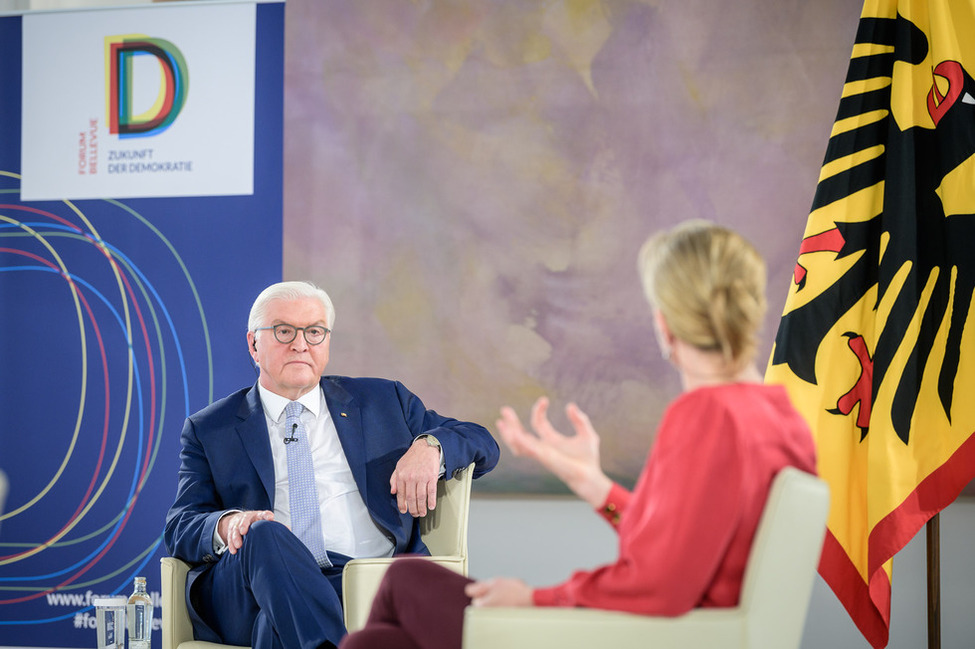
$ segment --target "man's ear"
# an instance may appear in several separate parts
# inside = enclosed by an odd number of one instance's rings
[[[258,363],[259,361],[257,353],[256,334],[250,331],[247,334],[248,347],[248,351],[252,357],[255,363]]]

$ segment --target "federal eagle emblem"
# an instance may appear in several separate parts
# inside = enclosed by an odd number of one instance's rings
[[[898,98],[891,81],[898,65],[919,66],[929,57],[928,37],[914,24],[899,14],[896,18],[861,18],[856,45],[869,47],[870,54],[852,59],[836,123],[856,118],[857,127],[832,134],[823,166],[842,169],[819,180],[811,213],[872,188],[883,199],[865,203],[871,209],[804,237],[793,278],[795,294],[802,295],[817,264],[805,264],[806,255],[818,252],[836,253],[831,262],[845,260],[844,271],[827,287],[782,316],[770,367],[786,364],[796,378],[817,385],[816,354],[837,319],[875,290],[874,313],[884,303],[882,318],[869,336],[855,329],[844,333],[861,367],[860,377],[828,412],[848,417],[859,404],[856,422],[862,442],[869,434],[872,404],[884,382],[894,382],[890,416],[893,429],[905,445],[910,442],[922,377],[936,373],[940,405],[949,421],[966,323],[975,286],[975,220],[972,213],[946,213],[945,183],[963,170],[969,195],[975,193],[971,170],[961,168],[975,153],[975,83],[960,61],[939,61],[930,70],[931,86],[925,98]],[[925,108],[931,123],[899,125],[892,102]],[[908,353],[907,358],[894,365],[894,356]]]

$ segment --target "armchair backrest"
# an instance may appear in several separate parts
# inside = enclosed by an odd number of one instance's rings
[[[751,550],[744,577],[739,605],[745,614],[749,647],[799,648],[817,566],[821,555],[829,506],[829,488],[820,478],[788,466],[775,477]]]
[[[473,463],[450,479],[439,481],[436,508],[419,519],[420,534],[431,554],[430,559],[456,572],[466,575],[468,571],[468,525]],[[370,558],[350,560],[343,569],[343,596],[345,623],[350,632],[359,629],[365,624],[372,602],[387,568],[394,559],[386,558]]]
[[[436,508],[420,520],[421,537],[432,555],[461,556],[466,559],[468,551],[468,524],[473,473],[473,463],[450,480],[441,480],[438,486],[437,503]]]

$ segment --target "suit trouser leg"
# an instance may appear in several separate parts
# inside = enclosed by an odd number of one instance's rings
[[[255,649],[315,649],[327,641],[337,645],[345,633],[340,593],[340,579],[327,578],[302,542],[282,524],[273,522],[259,521],[252,524],[239,551],[233,555],[225,553],[218,562],[194,584],[194,599],[198,604],[202,619],[227,643],[251,646]]]

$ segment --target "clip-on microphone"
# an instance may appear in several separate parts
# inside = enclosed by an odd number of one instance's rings
[[[292,437],[285,436],[283,439],[284,443],[287,444],[291,442],[297,442],[298,438],[294,436],[298,426],[298,424],[294,423],[291,433]]]

